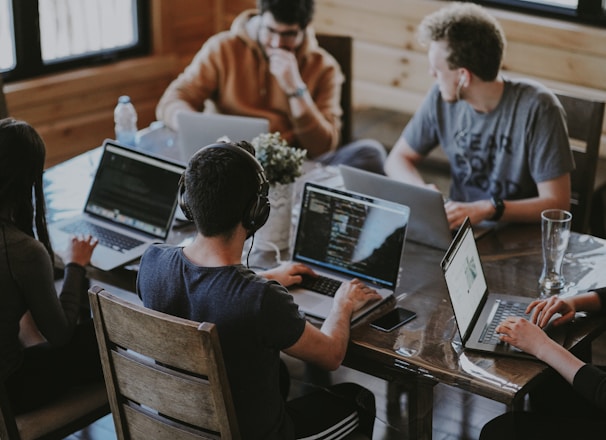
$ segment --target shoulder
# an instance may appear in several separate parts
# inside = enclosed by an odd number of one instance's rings
[[[20,263],[37,264],[48,262],[50,262],[50,258],[46,249],[42,243],[36,239],[13,227],[5,227],[4,234],[10,258]]]
[[[517,96],[520,99],[530,103],[534,103],[540,106],[557,107],[562,107],[554,92],[539,82],[531,79],[505,79],[505,93]]]

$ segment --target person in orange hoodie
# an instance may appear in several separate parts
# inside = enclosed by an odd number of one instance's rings
[[[314,0],[258,0],[258,10],[243,11],[234,21],[230,30],[218,33],[207,40],[188,66],[168,87],[158,103],[156,117],[177,132],[177,113],[204,111],[210,100],[218,113],[265,118],[269,120],[271,132],[278,131],[290,145],[307,150],[308,158],[329,165],[345,164],[383,174],[383,165],[386,155],[385,148],[378,141],[371,139],[358,140],[346,145],[341,145],[340,136],[342,109],[340,105],[341,88],[344,77],[339,65],[331,55],[319,46],[313,29],[310,25],[314,10]]]

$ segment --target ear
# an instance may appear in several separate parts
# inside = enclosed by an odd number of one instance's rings
[[[459,71],[459,84],[458,82],[459,87],[468,87],[470,83],[471,75],[469,70],[464,68],[460,68]]]

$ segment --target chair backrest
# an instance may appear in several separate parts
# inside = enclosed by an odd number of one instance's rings
[[[560,92],[555,92],[566,113],[568,131],[576,167],[571,174],[571,211],[573,215],[571,230],[584,233],[588,232],[591,212],[591,201],[594,190],[595,178],[601,138],[605,103],[601,101],[571,96]]]
[[[169,438],[173,440],[209,438],[240,438],[232,399],[217,332],[215,325],[210,323],[198,323],[151,310],[113,295],[94,285],[89,291],[91,305],[109,399],[118,439],[148,440],[154,438]]]
[[[343,145],[352,141],[352,62],[353,40],[351,36],[321,34],[317,34],[317,38],[319,45],[332,55],[340,65],[345,80],[342,87],[340,104],[343,112],[342,118],[341,140],[339,145]]]
[[[1,72],[0,75],[0,120],[9,116],[6,100],[5,93],[4,95],[3,77]]]

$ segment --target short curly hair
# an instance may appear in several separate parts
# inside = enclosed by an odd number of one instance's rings
[[[484,81],[492,81],[496,78],[501,68],[506,44],[506,39],[502,28],[496,19],[492,16],[481,6],[471,3],[455,2],[425,17],[420,24],[418,31],[418,38],[421,44],[427,45],[431,42],[445,41],[450,51],[447,61],[451,69],[462,67],[468,69]]]

